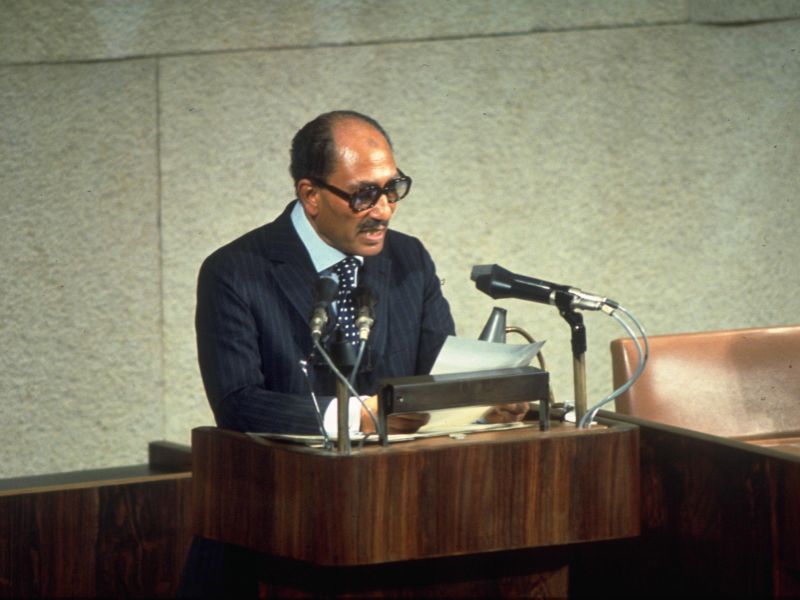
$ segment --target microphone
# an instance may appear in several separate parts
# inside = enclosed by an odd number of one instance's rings
[[[334,272],[323,276],[318,279],[315,286],[315,297],[313,310],[309,325],[313,342],[319,341],[328,319],[328,308],[331,303],[336,297],[339,286],[339,277]]]
[[[366,341],[370,333],[370,329],[374,322],[373,309],[378,300],[377,295],[368,287],[364,285],[360,285],[353,291],[356,308],[355,325],[359,331],[359,337],[362,341]]]
[[[493,265],[476,265],[472,267],[471,278],[476,284],[477,289],[496,299],[501,298],[513,298],[554,305],[559,295],[565,295],[569,300],[569,307],[573,309],[600,310],[607,306],[613,309],[618,308],[618,304],[614,301],[607,298],[585,292],[577,288],[553,283],[512,273],[495,264]]]

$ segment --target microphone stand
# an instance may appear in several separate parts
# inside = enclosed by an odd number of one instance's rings
[[[573,375],[575,403],[576,423],[580,423],[587,410],[586,365],[585,355],[587,346],[587,337],[582,314],[576,311],[572,306],[573,295],[562,291],[555,291],[555,303],[561,315],[570,326],[571,334],[571,342],[573,357]]]
[[[349,455],[351,451],[351,443],[349,429],[349,402],[350,392],[346,384],[337,377],[336,382],[337,412],[337,449],[339,454]],[[336,367],[344,373],[352,369],[356,362],[356,358],[353,346],[343,339],[342,331],[337,328],[335,339],[331,348],[331,357]]]

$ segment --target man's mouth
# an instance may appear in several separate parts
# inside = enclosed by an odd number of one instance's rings
[[[386,228],[384,227],[382,228],[361,230],[359,234],[366,242],[371,243],[378,243],[382,241],[385,236]]]
[[[378,222],[372,221],[368,222],[362,223],[358,230],[358,233],[367,235],[371,237],[375,237],[382,236],[388,228],[388,222]]]

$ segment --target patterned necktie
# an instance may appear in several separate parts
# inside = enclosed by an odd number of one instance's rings
[[[358,331],[355,325],[355,310],[352,290],[355,286],[355,277],[360,262],[352,256],[348,256],[334,266],[334,270],[339,277],[339,288],[337,296],[337,320],[344,339],[349,342],[358,342]]]

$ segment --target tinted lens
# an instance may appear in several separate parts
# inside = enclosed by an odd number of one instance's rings
[[[403,198],[408,194],[411,184],[411,178],[404,176],[389,181],[383,189],[374,185],[370,185],[360,189],[351,197],[351,207],[357,212],[369,209],[377,203],[382,194],[386,194],[389,203],[393,203]]]
[[[394,197],[390,196],[389,198],[390,202],[394,202],[405,197],[408,193],[410,189],[411,181],[408,177],[403,177],[391,181],[387,187],[391,186],[394,192]]]
[[[354,210],[359,211],[365,210],[372,207],[378,200],[383,191],[382,189],[375,186],[368,186],[357,191],[352,198],[352,206]]]

